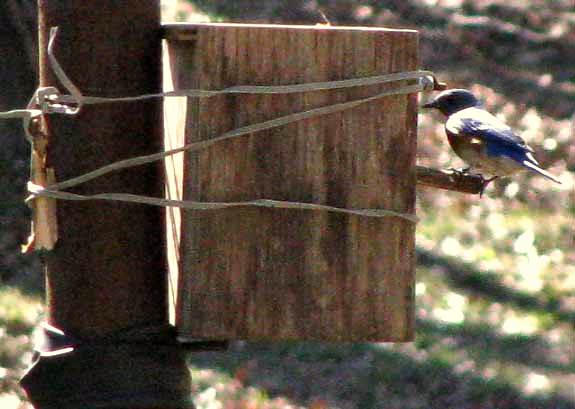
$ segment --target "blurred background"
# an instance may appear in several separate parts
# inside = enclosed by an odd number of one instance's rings
[[[419,188],[418,198],[416,314],[417,341],[404,344],[232,343],[229,353],[197,353],[190,358],[197,409],[283,409],[301,407],[313,409],[430,408],[575,408],[575,9],[571,0],[314,0],[197,0],[163,0],[162,5],[163,21],[203,21],[312,24],[324,23],[323,14],[332,25],[358,25],[416,29],[420,31],[421,67],[433,71],[451,87],[469,88],[481,98],[487,109],[512,126],[535,150],[540,162],[564,183],[559,186],[528,172],[493,183],[483,198],[451,192]],[[0,342],[0,408],[30,408],[17,383],[31,360],[33,330],[42,319],[43,279],[39,257],[19,254],[29,232],[29,213],[24,203],[29,151],[17,121],[0,121]],[[36,1],[32,0],[4,0],[0,4],[0,111],[23,108],[37,85]],[[418,164],[438,168],[463,167],[463,163],[447,148],[441,116],[423,111],[419,116]]]

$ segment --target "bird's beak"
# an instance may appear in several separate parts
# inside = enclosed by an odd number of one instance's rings
[[[430,102],[423,105],[422,104],[422,108],[436,108],[435,100]]]

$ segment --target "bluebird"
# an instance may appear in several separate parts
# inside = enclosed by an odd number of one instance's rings
[[[483,189],[493,180],[501,176],[508,176],[518,171],[526,169],[535,172],[556,183],[561,183],[557,178],[541,168],[539,164],[533,155],[533,149],[507,125],[482,108],[478,99],[470,92],[464,89],[452,89],[441,92],[432,102],[423,105],[424,108],[436,108],[446,116],[445,129],[449,143],[457,155],[470,166],[462,171],[467,172],[472,167],[492,175],[492,178],[485,180]]]

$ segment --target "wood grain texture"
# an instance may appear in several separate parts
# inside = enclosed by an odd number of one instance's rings
[[[58,242],[47,258],[46,293],[48,323],[80,338],[99,337],[119,329],[133,327],[145,322],[167,320],[163,211],[150,207],[108,202],[74,202],[58,201]],[[55,55],[67,74],[86,95],[105,97],[131,96],[159,92],[161,52],[159,38],[160,17],[156,2],[124,1],[121,6],[130,13],[118,13],[118,3],[111,0],[102,1],[95,5],[77,1],[43,0],[39,2],[40,86],[55,86],[65,93],[55,76],[47,55],[47,44],[51,27],[60,27],[54,49]],[[161,105],[157,100],[126,104],[107,104],[87,106],[77,115],[45,115],[49,139],[47,167],[53,167],[58,180],[63,181],[122,159],[158,152],[161,148]],[[164,179],[161,164],[128,169],[95,179],[72,189],[77,194],[92,194],[104,192],[122,192],[147,196],[162,196]]]
[[[306,210],[244,208],[205,212],[183,211],[182,242],[182,263],[177,320],[182,340],[205,339],[327,340],[350,341],[407,341],[413,338],[414,224],[394,217],[380,219]],[[307,120],[217,144],[205,151],[186,154],[184,176],[184,199],[206,201],[236,201],[262,198],[316,203],[349,208],[383,208],[413,214],[415,206],[416,95],[390,96],[346,111]],[[279,85],[336,80],[418,69],[417,35],[415,31],[357,28],[203,24],[163,28],[173,60],[172,72],[177,88],[220,89],[235,85]],[[371,96],[393,85],[388,85],[282,95],[225,95],[188,101],[186,143],[217,136],[231,129],[322,106]]]

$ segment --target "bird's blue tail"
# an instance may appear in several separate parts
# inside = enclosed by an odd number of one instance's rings
[[[556,178],[556,177],[545,170],[541,168],[532,162],[528,160],[525,160],[521,162],[522,166],[539,174],[556,183],[560,184],[563,183]]]
[[[563,184],[556,177],[540,167],[539,164],[532,154],[533,153],[524,150],[520,151],[515,151],[507,150],[505,156],[509,157],[522,166],[529,170],[533,171],[558,184]]]

